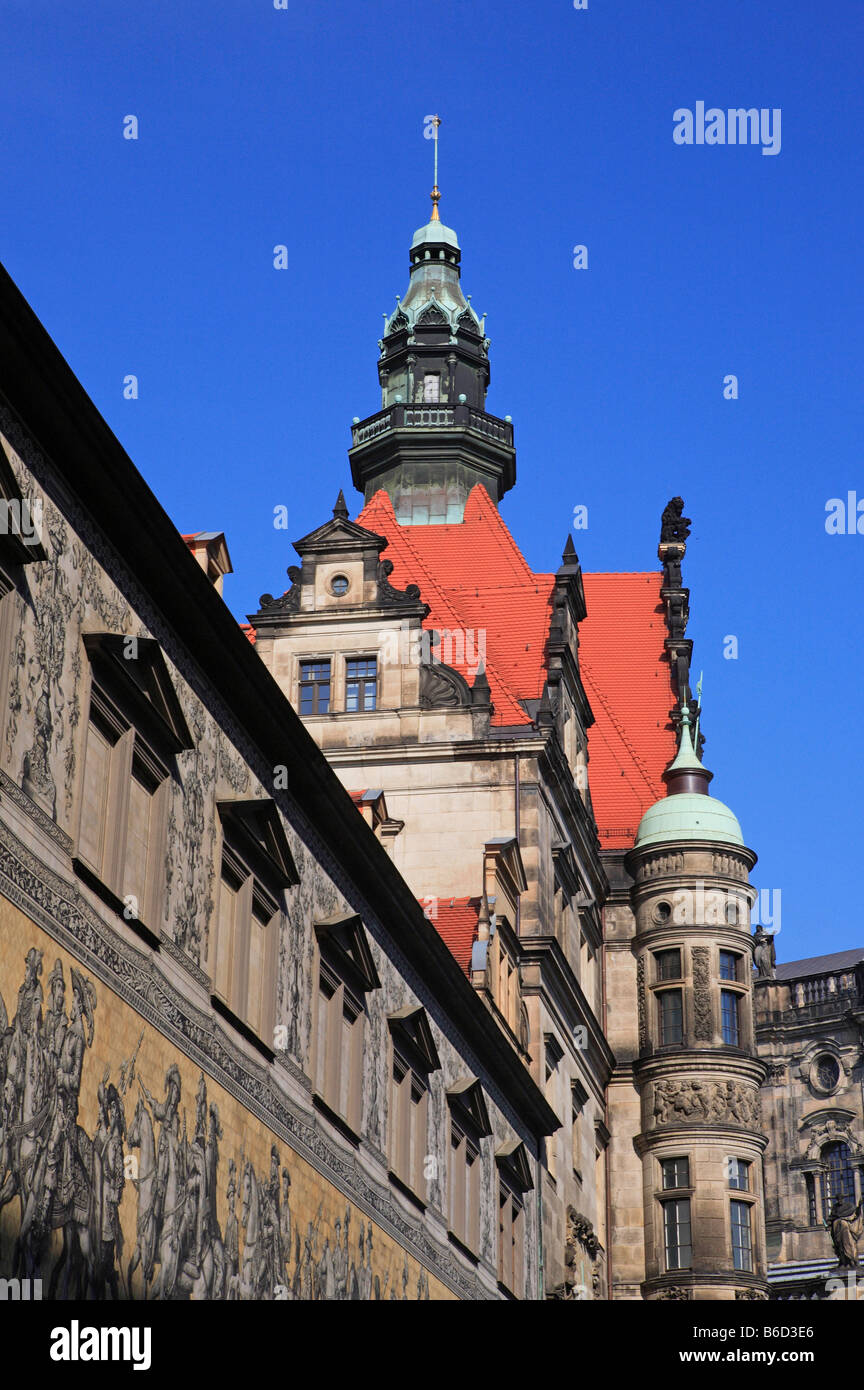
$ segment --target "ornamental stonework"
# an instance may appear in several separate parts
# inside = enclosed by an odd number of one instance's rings
[[[697,1041],[711,1041],[713,1034],[713,1024],[709,966],[709,949],[705,946],[693,947],[694,1017],[694,1036]]]
[[[654,1082],[652,1119],[655,1127],[676,1124],[731,1124],[753,1129],[760,1126],[760,1104],[758,1090],[737,1081],[679,1080],[670,1079]]]

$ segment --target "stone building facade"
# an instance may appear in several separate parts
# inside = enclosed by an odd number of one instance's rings
[[[387,318],[379,349],[380,411],[353,425],[349,467],[364,508],[354,520],[341,490],[330,518],[297,542],[288,584],[239,626],[221,599],[231,560],[222,531],[178,534],[8,278],[0,274],[0,694],[0,1279],[40,1279],[46,1296],[112,1298],[728,1300],[824,1296],[826,1279],[860,1226],[864,1150],[861,1101],[862,952],[775,967],[765,932],[750,933],[755,858],[732,811],[708,792],[699,705],[690,688],[689,593],[681,577],[690,526],[677,497],[663,511],[657,571],[586,574],[569,536],[554,571],[532,572],[497,508],[517,479],[513,423],[486,412],[490,339],[462,291],[459,240],[438,218],[437,201],[410,245],[408,291]],[[839,1201],[849,1203],[842,1232],[826,1230]]]
[[[542,1294],[538,1217],[539,1161],[556,1117],[396,869],[374,829],[358,812],[225,606],[217,588],[231,563],[220,533],[179,536],[5,273],[0,278],[0,488],[8,524],[0,537],[0,678],[4,711],[0,769],[0,1279],[41,1281],[42,1297],[252,1299],[534,1299]]]
[[[831,1217],[839,1203],[853,1210],[864,1198],[864,1109],[861,1104],[864,1073],[864,950],[857,949],[767,967],[766,976],[755,981],[755,1024],[760,1053],[768,1069],[763,1091],[763,1109],[767,1146],[765,1155],[766,1229],[771,1297],[819,1299],[838,1295],[838,1256],[831,1238]],[[839,1283],[849,1282],[849,1270],[841,1269]]]

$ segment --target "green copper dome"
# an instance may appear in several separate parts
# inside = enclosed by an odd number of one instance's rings
[[[731,810],[717,799],[703,793],[678,793],[666,797],[654,804],[643,816],[638,829],[635,843],[637,848],[661,842],[689,840],[708,840],[743,846],[744,842],[739,821]]]

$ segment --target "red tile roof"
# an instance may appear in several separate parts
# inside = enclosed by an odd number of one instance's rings
[[[420,900],[426,915],[433,923],[458,963],[466,974],[470,973],[472,946],[477,937],[477,929],[480,901],[479,897],[435,898],[426,897]]]
[[[589,730],[589,783],[602,848],[631,847],[642,816],[651,805],[666,794],[661,774],[676,753],[676,737],[669,715],[674,699],[664,644],[667,634],[664,606],[660,597],[661,572],[584,574],[587,617],[580,626],[580,671],[596,722]]]
[[[430,608],[424,627],[462,634],[466,660],[457,653],[448,661],[471,682],[485,641],[485,663],[494,707],[493,726],[531,725],[531,720],[521,701],[539,699],[543,691],[553,575],[532,572],[487,492],[478,484],[471,490],[461,524],[399,526],[387,493],[378,491],[358,517],[359,523],[389,539],[387,554],[395,566],[390,580],[399,589],[416,582]],[[673,702],[664,643],[666,632],[659,572],[583,575],[588,616],[580,628],[580,662],[585,688],[597,722],[589,729],[589,785],[603,848],[631,846],[642,813],[665,793],[661,773],[675,753],[675,737],[668,713]]]
[[[245,623],[240,623],[239,625],[249,641],[252,645],[256,645],[257,635],[256,630],[251,624]]]

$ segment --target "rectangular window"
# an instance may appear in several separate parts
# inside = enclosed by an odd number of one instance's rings
[[[450,1184],[450,1230],[471,1252],[476,1252],[479,1246],[479,1204],[480,1158],[478,1146],[451,1117]]]
[[[731,1222],[733,1257],[733,1266],[736,1270],[752,1272],[752,1242],[750,1204],[733,1200],[731,1204]]]
[[[690,1199],[682,1199],[663,1201],[664,1240],[666,1265],[667,1271],[690,1269],[692,1261]]]
[[[558,1114],[558,1076],[557,1069],[547,1063],[545,1070],[545,1098],[552,1109]],[[557,1132],[546,1136],[547,1170],[549,1175],[552,1179],[557,1179],[558,1141]]]
[[[808,1224],[815,1227],[818,1223],[817,1218],[816,1191],[814,1177],[813,1173],[806,1173],[805,1177],[808,1208]]]
[[[574,1092],[571,1108],[571,1147],[573,1172],[581,1181],[582,1173],[582,1107]]]
[[[377,682],[377,663],[375,657],[349,660],[346,664],[346,712],[372,711],[376,710]]]
[[[324,660],[300,662],[300,715],[325,714],[329,712],[331,684],[331,664],[329,659]]]
[[[656,977],[658,981],[677,980],[682,978],[681,967],[681,949],[671,949],[655,953]]]
[[[661,1045],[670,1045],[681,1044],[683,1040],[683,995],[681,990],[666,990],[658,994],[659,1021],[660,1025],[659,1032]]]
[[[687,1157],[661,1160],[662,1186],[665,1189],[690,1188],[689,1160]]]
[[[169,770],[145,743],[119,707],[110,700],[94,679],[85,741],[78,841],[78,858],[116,898],[124,899],[128,919],[151,925],[158,912]]]
[[[426,1179],[424,1175],[424,1161],[428,1148],[428,1090],[422,1077],[394,1049],[391,1098],[391,1136],[390,1159],[393,1172],[415,1194],[425,1200]]]
[[[739,980],[739,963],[741,958],[738,954],[729,951],[721,950],[719,954],[720,970],[720,979],[736,982]]]
[[[440,390],[440,378],[438,374],[427,374],[424,376],[423,389],[423,401],[427,403],[438,403]]]
[[[229,1010],[252,1030],[256,1036],[269,1045],[272,1035],[279,905],[277,900],[263,888],[246,863],[224,842],[215,932],[211,934],[209,969],[214,993]]]
[[[722,1039],[725,1044],[739,1046],[740,1033],[739,1022],[739,997],[737,993],[731,991],[723,990],[721,994],[721,1005]]]
[[[750,1191],[750,1162],[731,1157],[728,1161],[729,1167],[729,1185],[734,1189],[744,1191]]]
[[[362,1059],[364,1010],[359,1000],[323,963],[319,975],[315,1056],[312,1072],[315,1079],[315,1090],[320,1099],[354,1131],[359,1130],[362,1117]]]
[[[108,806],[109,773],[112,748],[118,739],[110,737],[92,715],[87,729],[79,843],[79,853],[82,860],[99,875],[102,871],[105,836],[105,824]]]
[[[499,1178],[499,1229],[498,1252],[498,1276],[500,1283],[520,1297],[524,1288],[524,1211],[522,1197],[503,1178]]]

